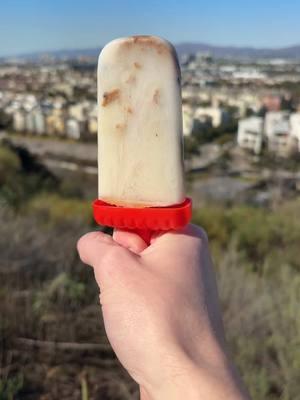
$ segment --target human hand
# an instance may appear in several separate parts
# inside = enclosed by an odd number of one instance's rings
[[[83,262],[94,267],[95,277],[101,291],[100,298],[106,331],[110,342],[117,356],[134,380],[140,385],[142,398],[152,400],[168,399],[173,400],[185,398],[190,399],[220,400],[224,399],[237,400],[248,398],[234,369],[226,354],[224,334],[218,300],[217,290],[206,235],[200,228],[190,225],[183,230],[165,233],[154,236],[149,247],[138,235],[130,232],[115,230],[113,237],[100,232],[89,233],[81,238],[78,243],[78,251]]]

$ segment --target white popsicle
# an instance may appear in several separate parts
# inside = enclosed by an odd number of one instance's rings
[[[180,75],[180,69],[174,48],[163,39],[152,36],[137,36],[117,39],[106,45],[99,56],[98,67],[98,135],[99,198],[111,204],[130,207],[170,206],[184,201],[183,159],[182,148],[182,121]]]

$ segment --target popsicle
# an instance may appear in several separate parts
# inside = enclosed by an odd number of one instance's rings
[[[163,39],[152,36],[137,36],[117,39],[106,45],[99,56],[98,69],[98,127],[99,198],[109,203],[121,206],[145,207],[154,206],[167,206],[180,203],[185,199],[183,173],[181,93],[180,82],[180,70],[174,47]]]
[[[180,82],[180,69],[175,50],[169,42],[154,36],[134,36],[114,40],[106,45],[100,54],[98,64],[98,168],[99,183],[98,198],[94,203],[94,217],[99,224],[115,227],[144,230],[143,237],[149,237],[146,231],[174,229],[185,225],[191,217],[191,201],[185,198],[183,164],[181,91]]]

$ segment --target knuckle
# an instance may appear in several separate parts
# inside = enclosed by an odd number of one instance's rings
[[[105,287],[114,285],[120,280],[115,278],[119,276],[120,267],[120,263],[118,255],[116,251],[113,247],[108,247],[102,254],[98,261],[94,267],[95,277],[99,287],[101,287],[101,283]]]
[[[118,247],[116,246],[112,246],[108,248],[103,256],[103,258],[102,260],[106,267],[107,268],[113,268],[120,263],[122,257],[122,253]]]

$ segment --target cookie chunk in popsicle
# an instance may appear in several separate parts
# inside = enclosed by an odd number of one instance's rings
[[[98,70],[98,143],[99,185],[99,199],[113,205],[138,208],[147,207],[162,207],[182,203],[185,199],[183,172],[181,92],[180,83],[180,69],[173,45],[162,39],[154,36],[135,36],[115,40],[106,45],[99,56]]]

